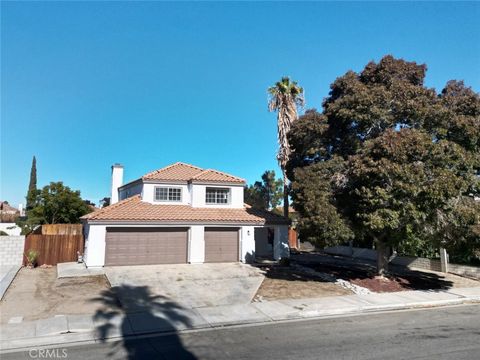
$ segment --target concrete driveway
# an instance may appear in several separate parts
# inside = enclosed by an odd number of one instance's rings
[[[167,265],[125,266],[105,267],[105,273],[112,287],[120,287],[125,286],[142,288],[147,287],[151,294],[166,297],[186,308],[196,308],[225,305],[246,304],[251,301],[264,278],[261,270],[252,266],[240,263],[218,263],[213,264],[189,264]],[[125,303],[130,299],[119,299]],[[135,294],[129,290],[128,294]]]

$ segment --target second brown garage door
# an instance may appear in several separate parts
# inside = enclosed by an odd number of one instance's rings
[[[205,228],[205,262],[235,262],[239,261],[239,228]]]
[[[187,263],[188,228],[120,228],[112,227],[107,229],[106,240],[105,265],[137,265],[168,264]]]

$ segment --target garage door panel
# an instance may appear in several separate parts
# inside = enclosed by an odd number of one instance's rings
[[[239,228],[205,228],[205,262],[235,262],[239,261]]]
[[[162,264],[187,263],[188,228],[107,228],[105,265],[139,265]]]

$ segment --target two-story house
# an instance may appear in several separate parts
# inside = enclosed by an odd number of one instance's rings
[[[112,184],[111,205],[84,216],[85,250],[84,259],[88,267],[131,265],[218,262],[251,262],[257,256],[278,259],[289,256],[288,241],[288,219],[270,212],[253,209],[243,202],[245,180],[213,169],[205,169],[179,162],[147,174],[136,180],[123,185],[123,166],[117,164],[112,167]]]

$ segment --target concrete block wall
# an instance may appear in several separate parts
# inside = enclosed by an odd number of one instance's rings
[[[393,259],[391,263],[395,265],[418,268],[423,269],[440,272],[442,271],[441,264],[440,260],[431,259],[415,257],[408,257],[400,256]]]
[[[441,272],[441,264],[440,260],[431,259],[415,257],[397,256],[391,262],[391,264],[402,266],[411,267]],[[326,248],[324,251],[328,254],[344,256],[350,257],[352,258],[368,260],[372,261],[376,261],[376,251],[372,249],[362,248],[351,248],[347,246],[336,246],[334,247]]]
[[[478,279],[480,279],[480,267],[468,266],[465,265],[451,264],[452,263],[448,264],[448,272],[459,275],[466,276]]]
[[[0,265],[22,265],[23,259],[25,236],[0,236]]]

